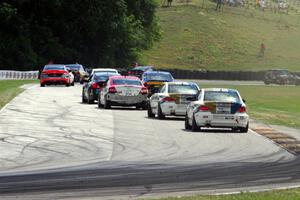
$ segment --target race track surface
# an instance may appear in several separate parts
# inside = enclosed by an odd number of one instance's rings
[[[67,198],[78,199],[96,199],[100,197],[104,199],[121,199],[202,193],[234,192],[250,190],[257,190],[297,185],[300,181],[300,163],[299,158],[282,149],[269,140],[251,131],[247,133],[237,133],[226,130],[210,130],[202,132],[192,133],[183,129],[184,125],[183,119],[171,117],[165,120],[147,119],[145,111],[128,108],[114,108],[110,110],[98,109],[96,104],[90,105],[81,103],[81,86],[69,87],[51,87],[41,88],[36,85],[29,88],[23,93],[14,99],[0,114],[0,199],[13,199],[20,196],[24,199],[63,199]]]

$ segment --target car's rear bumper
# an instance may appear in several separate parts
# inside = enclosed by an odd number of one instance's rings
[[[187,108],[188,104],[177,104],[173,102],[165,102],[160,104],[162,112],[165,115],[169,115],[184,116],[186,113]]]
[[[249,116],[245,113],[227,114],[229,115],[223,114],[214,114],[203,112],[197,112],[199,113],[195,113],[195,120],[197,125],[203,127],[215,127],[226,128],[226,127],[230,128],[241,127],[246,127],[249,123]]]
[[[106,96],[106,100],[110,102],[112,106],[113,105],[130,106],[141,104],[141,103],[146,102],[147,98],[147,94],[143,95],[144,94],[140,94],[136,96],[123,96],[116,94],[109,94]]]

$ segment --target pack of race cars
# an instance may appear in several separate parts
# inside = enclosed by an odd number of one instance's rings
[[[88,78],[82,78],[83,85],[82,90],[82,103],[93,104],[96,100],[99,108],[109,109],[113,106],[134,106],[138,109],[147,110],[148,118],[153,118],[164,119],[168,116],[185,116],[185,128],[194,131],[198,131],[204,128],[229,128],[243,133],[248,132],[249,122],[249,117],[246,110],[245,102],[242,98],[237,90],[222,88],[200,88],[196,83],[192,82],[175,81],[173,77],[169,72],[155,71],[147,66],[147,70],[141,67],[141,73],[135,70],[127,75],[122,75],[115,69],[109,69],[101,68],[93,70]],[[64,84],[67,86],[74,84],[74,79],[71,72],[63,65],[46,65],[40,79],[41,87],[51,84]]]

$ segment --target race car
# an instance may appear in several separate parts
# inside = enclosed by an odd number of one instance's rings
[[[159,92],[151,96],[149,100],[148,109],[148,117],[151,118],[155,117],[156,114],[159,119],[164,119],[166,115],[185,116],[187,107],[190,102],[196,99],[196,96],[199,90],[198,84],[191,82],[166,82],[161,88]]]
[[[140,79],[136,77],[130,76],[113,76],[108,79],[106,85],[102,89],[99,95],[98,104],[99,109],[102,105],[105,109],[108,109],[112,106],[136,106],[137,109],[147,109],[147,97],[148,91],[146,87],[144,87]]]
[[[101,89],[110,76],[114,76],[119,74],[111,73],[101,72],[99,73],[94,73],[86,82],[83,86],[82,91],[82,103],[86,103],[90,104],[94,103],[95,100],[98,100],[98,96]]]
[[[285,85],[289,84],[294,85],[300,85],[300,76],[297,75],[297,74],[287,71],[289,70],[274,69],[273,70],[269,70],[265,73],[264,82],[264,83],[268,85],[269,84],[276,84]]]
[[[45,87],[45,85],[59,85],[57,84],[66,85],[68,88],[70,85],[74,86],[74,77],[72,73],[68,71],[66,66],[64,65],[52,64],[50,65],[45,65],[43,70],[40,75],[40,85],[41,87]]]
[[[157,93],[158,92],[160,87],[165,83],[163,82],[173,82],[174,80],[173,76],[168,72],[156,71],[148,71],[143,74],[142,79],[143,82],[145,87],[147,87],[148,91],[148,95],[149,97],[155,93]]]
[[[83,81],[86,76],[88,76],[87,72],[85,71],[83,66],[79,64],[67,64],[66,66],[69,70],[69,71],[73,73],[74,75],[75,82],[81,82],[79,83],[83,84]]]
[[[238,130],[243,133],[248,132],[249,122],[249,117],[246,111],[246,106],[238,91],[233,89],[213,88],[208,89],[201,89],[197,97],[197,100],[190,103],[187,109],[185,121],[185,128],[193,131],[197,131],[205,127],[226,128],[230,128],[234,130]]]
[[[146,72],[149,71],[153,71],[153,66],[137,66],[132,69],[128,71],[128,75],[131,76],[135,76],[141,79],[142,79],[142,75]]]

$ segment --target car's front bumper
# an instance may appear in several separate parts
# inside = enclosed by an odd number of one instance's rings
[[[40,79],[40,83],[43,84],[70,84],[70,79],[68,78],[56,78],[52,77],[50,78],[44,78]]]

